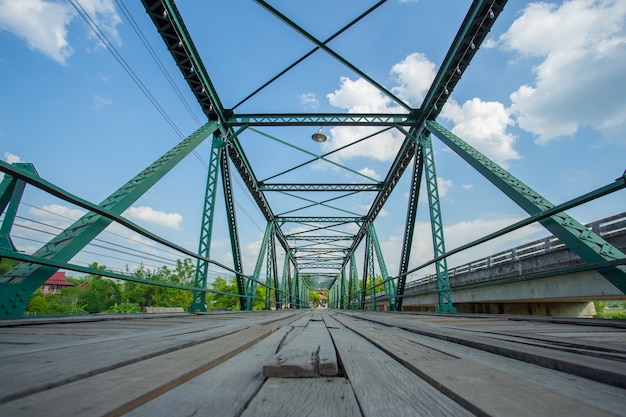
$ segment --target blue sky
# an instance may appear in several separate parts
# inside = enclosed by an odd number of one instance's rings
[[[7,161],[32,162],[44,179],[97,204],[197,128],[206,119],[139,1],[87,0],[74,1],[0,0],[0,157]],[[557,205],[613,181],[626,170],[626,82],[626,2],[577,0],[542,2],[509,1],[437,120]],[[468,8],[471,1],[388,1],[328,46],[415,108],[419,106]],[[254,2],[245,0],[202,2],[181,1],[177,4],[225,108],[233,107],[255,89],[314,46]],[[238,107],[236,112],[396,112],[402,109],[358,76],[320,50],[275,83]],[[523,218],[524,213],[435,138],[434,147],[448,250]],[[182,246],[196,251],[210,144],[204,143],[125,213],[128,218]],[[324,145],[310,141],[311,128],[278,128],[244,132],[240,139],[260,181],[311,157],[268,138],[267,134],[319,155],[371,133],[372,129],[327,128],[329,139]],[[275,182],[354,182],[363,180],[354,171],[382,180],[403,137],[390,131],[331,157],[352,172],[318,161]],[[31,253],[56,230],[81,215],[81,210],[28,187],[13,235],[17,248]],[[139,261],[154,267],[177,257],[116,226],[74,260],[82,265],[94,260],[116,269],[134,268]],[[306,2],[282,0],[270,4],[322,41],[374,3],[356,6],[349,0]],[[375,223],[390,272],[397,272],[410,178],[409,168]],[[235,178],[235,192],[246,273],[252,273],[265,223],[239,178]],[[450,259],[451,266],[547,235],[540,227],[529,227]],[[622,191],[569,212],[582,223],[624,212],[626,197]],[[432,256],[427,206],[421,202],[411,265],[418,265]],[[220,201],[211,258],[230,264],[228,233]],[[125,68],[94,34],[74,6],[83,7],[122,58]],[[302,202],[285,195],[268,195],[276,213],[301,206]],[[342,201],[343,210],[366,211],[372,196],[362,196]],[[153,255],[143,259],[130,253],[114,255],[103,247],[113,242]],[[134,27],[152,49],[178,91],[169,83]],[[129,74],[129,70],[160,107],[160,112]],[[312,214],[301,210],[293,215]]]

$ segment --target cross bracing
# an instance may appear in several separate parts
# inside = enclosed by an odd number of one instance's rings
[[[422,177],[426,174],[428,199],[422,198],[430,212],[441,299],[451,306],[445,259],[446,251],[443,234],[445,214],[441,209],[430,133],[434,134],[489,180],[507,178],[506,172],[469,148],[457,137],[435,121],[506,4],[505,0],[472,1],[452,40],[443,52],[435,77],[421,102],[412,105],[378,75],[374,77],[366,64],[354,62],[334,43],[377,12],[387,1],[379,1],[368,8],[356,6],[351,17],[324,36],[307,29],[286,11],[264,0],[255,0],[255,5],[264,16],[308,45],[308,51],[293,62],[293,57],[276,61],[275,67],[283,68],[267,81],[254,84],[240,101],[226,93],[225,81],[215,82],[210,68],[217,64],[232,65],[203,44],[207,36],[213,41],[220,37],[209,29],[185,22],[193,18],[180,11],[173,0],[142,0],[149,18],[164,42],[163,53],[170,55],[206,117],[212,133],[212,152],[210,156],[200,236],[197,287],[206,286],[206,268],[213,236],[213,223],[223,220],[228,228],[233,264],[242,309],[250,308],[256,286],[263,283],[262,274],[264,264],[266,293],[278,307],[285,300],[305,297],[306,288],[313,282],[298,277],[315,276],[317,270],[330,270],[329,276],[319,275],[315,285],[339,285],[337,293],[342,295],[341,305],[364,305],[365,290],[386,291],[390,309],[401,309],[405,282],[410,265]],[[328,58],[333,64],[358,77],[387,99],[394,111],[374,113],[316,111],[302,114],[299,109],[281,112],[255,107],[256,99],[271,90],[317,56]],[[407,216],[397,221],[404,222],[404,236],[399,271],[389,271],[374,225],[385,213],[385,207],[398,192],[408,194]],[[266,227],[253,275],[246,274],[240,238],[242,213],[235,207],[240,195],[235,195],[234,182],[240,179]],[[592,262],[619,260],[624,255],[582,230],[564,213],[541,222],[553,228],[555,221],[568,231],[562,234]],[[371,145],[376,140],[381,153],[392,150],[384,173],[354,165],[345,155]],[[350,137],[339,145],[313,147],[310,136],[318,128],[325,128],[328,135],[339,136],[337,128],[354,128]],[[504,192],[513,201],[522,201],[520,195],[532,195],[536,202],[542,198],[526,186]],[[0,280],[7,283],[23,278],[35,263],[11,271]],[[217,219],[215,195],[224,196],[227,219]],[[71,251],[54,249],[45,254],[52,259],[67,261]],[[612,281],[619,285],[624,271],[619,266],[610,268]],[[197,290],[193,308],[202,310],[204,291]],[[538,204],[526,210],[533,216],[553,206]],[[271,163],[260,164],[261,149],[272,155]],[[4,200],[17,193],[13,185],[6,185]],[[334,182],[318,179],[323,171],[332,172]],[[379,288],[371,288],[376,274],[383,278]],[[153,175],[147,174],[148,183],[154,183],[162,172]],[[230,79],[226,86],[238,84],[242,80]],[[183,152],[174,151],[176,161],[183,157]],[[413,174],[411,179],[405,173],[410,167]],[[72,244],[78,251],[82,242]],[[305,90],[307,80],[299,82]],[[128,187],[119,190],[123,195]],[[279,271],[279,258],[283,269]]]

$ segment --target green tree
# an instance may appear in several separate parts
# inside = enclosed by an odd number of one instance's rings
[[[318,306],[320,305],[321,298],[319,294],[315,291],[310,291],[309,297],[310,301],[310,305],[311,304],[317,307]]]
[[[238,310],[239,308],[239,297],[222,294],[213,294],[212,303],[211,302],[212,307],[217,309]],[[212,285],[214,290],[226,293],[237,294],[238,292],[236,281],[233,279],[230,285],[227,280],[220,277],[216,277]]]

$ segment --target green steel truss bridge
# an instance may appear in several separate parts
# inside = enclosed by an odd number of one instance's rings
[[[407,276],[416,270],[409,268],[420,192],[424,181],[432,229],[433,259],[427,264],[435,266],[439,299],[438,312],[455,313],[454,301],[450,296],[447,257],[452,251],[446,249],[432,141],[436,137],[528,214],[527,219],[466,245],[465,249],[537,221],[622,291],[626,292],[626,255],[566,214],[565,210],[624,188],[626,179],[623,175],[613,183],[563,204],[555,205],[437,122],[439,112],[458,83],[506,4],[506,0],[473,0],[421,105],[413,108],[328,45],[382,5],[385,0],[376,3],[327,39],[320,40],[264,0],[255,0],[266,12],[310,42],[312,49],[230,109],[224,106],[181,15],[173,0],[142,0],[146,11],[206,117],[203,125],[99,204],[93,204],[60,188],[40,177],[31,163],[0,164],[0,169],[5,175],[0,187],[0,201],[4,216],[0,232],[0,257],[21,261],[0,279],[0,318],[15,318],[23,314],[28,297],[59,268],[128,280],[139,280],[131,276],[83,267],[70,263],[71,259],[110,224],[115,222],[198,261],[191,311],[206,311],[208,265],[217,265],[236,276],[240,309],[251,309],[258,285],[267,287],[267,307],[282,309],[308,306],[309,289],[329,289],[331,305],[340,308],[368,309],[376,306],[366,303],[366,290],[373,289],[374,275],[382,276],[389,309],[401,312]],[[319,113],[245,114],[237,112],[241,104],[270,86],[314,53],[325,54],[365,80],[397,105],[400,111],[392,114]],[[390,129],[403,136],[402,143],[383,180],[376,180],[352,171],[363,179],[358,183],[324,183],[288,181],[289,175],[320,160],[349,171],[332,157],[335,151],[318,155],[265,133],[259,128],[306,127],[312,129],[337,126],[375,127],[378,133],[358,139],[344,147],[353,146]],[[205,140],[212,144],[208,167],[203,213],[198,251],[190,251],[155,235],[120,215]],[[10,235],[20,200],[27,184],[88,210],[86,214],[32,254],[25,254],[16,250]],[[376,219],[404,174],[411,176],[406,214],[399,271],[388,271],[375,227]],[[244,271],[233,187],[233,174],[241,178],[266,222],[265,232],[254,271]],[[259,178],[242,136],[251,130],[306,154],[309,159],[268,178]],[[231,267],[211,259],[211,246],[216,218],[216,197],[223,194],[233,262]],[[371,203],[365,210],[343,203],[356,194],[369,196]],[[287,210],[275,202],[275,195],[289,196],[300,201],[301,206]],[[284,269],[279,271],[277,256],[279,246],[285,252]],[[365,260],[357,266],[355,253],[363,250]]]

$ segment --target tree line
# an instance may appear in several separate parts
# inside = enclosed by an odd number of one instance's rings
[[[67,275],[66,280],[74,285],[61,288],[61,294],[44,294],[40,289],[31,295],[26,308],[26,315],[96,314],[101,313],[116,314],[141,312],[144,307],[179,307],[187,311],[192,302],[193,294],[192,290],[184,290],[129,281],[121,281],[100,276],[95,273],[79,277]],[[142,279],[178,285],[193,287],[195,279],[196,268],[192,259],[176,260],[176,267],[172,269],[166,266],[151,270],[143,265],[133,271],[126,270],[126,275]],[[239,310],[239,297],[222,294],[215,294],[206,292],[207,310]],[[217,277],[209,287],[220,292],[238,294],[236,279]],[[253,303],[253,309],[263,309],[265,305],[265,288],[259,285]],[[3,258],[0,264],[0,276],[14,266],[17,262]],[[88,266],[93,269],[105,271],[107,267],[94,262]]]

